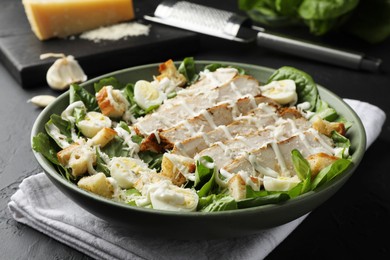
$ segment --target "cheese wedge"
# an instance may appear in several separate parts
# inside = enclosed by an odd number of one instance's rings
[[[24,8],[33,32],[40,40],[44,40],[56,37],[61,38],[77,34],[104,26],[111,25],[120,22],[131,20],[134,18],[133,0],[44,0],[23,0]]]

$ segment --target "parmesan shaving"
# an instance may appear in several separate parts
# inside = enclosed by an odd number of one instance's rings
[[[151,25],[145,25],[140,23],[134,22],[129,23],[124,23],[116,24],[111,26],[101,27],[100,28],[84,32],[79,36],[81,39],[90,40],[98,43],[102,40],[106,40],[115,41],[123,38],[139,36],[144,35],[148,36],[150,29]]]

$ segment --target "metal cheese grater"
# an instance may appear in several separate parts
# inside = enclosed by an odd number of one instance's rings
[[[247,18],[228,11],[221,10],[184,1],[176,1],[168,0],[159,4],[154,13],[154,16],[144,16],[145,19],[151,21],[200,33],[231,40],[242,42],[247,42],[256,41],[257,45],[263,47],[314,60],[349,68],[370,71],[374,71],[378,70],[381,64],[381,60],[367,57],[361,53],[353,53],[324,46],[267,32],[262,28],[256,27],[251,25],[251,21]]]

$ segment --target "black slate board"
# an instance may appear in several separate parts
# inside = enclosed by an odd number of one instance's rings
[[[55,59],[40,60],[40,54],[52,52],[73,55],[78,61],[89,78],[116,70],[146,63],[166,61],[166,59],[190,55],[198,49],[199,41],[197,34],[157,24],[142,21],[143,14],[152,14],[159,1],[141,0],[134,0],[134,5],[136,17],[135,21],[151,24],[149,35],[132,37],[115,41],[102,41],[98,43],[88,40],[79,39],[77,36],[69,39],[53,39],[41,42],[32,32],[23,8],[22,1],[8,0],[0,0],[1,5],[0,14],[0,60],[23,88],[46,86],[46,72]]]

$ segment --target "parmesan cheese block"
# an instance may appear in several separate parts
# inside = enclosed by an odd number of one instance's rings
[[[131,20],[134,18],[133,0],[23,0],[23,5],[32,29],[35,34],[40,40],[44,40],[56,37],[63,38],[68,36],[77,34],[100,27],[114,24],[119,22]]]

